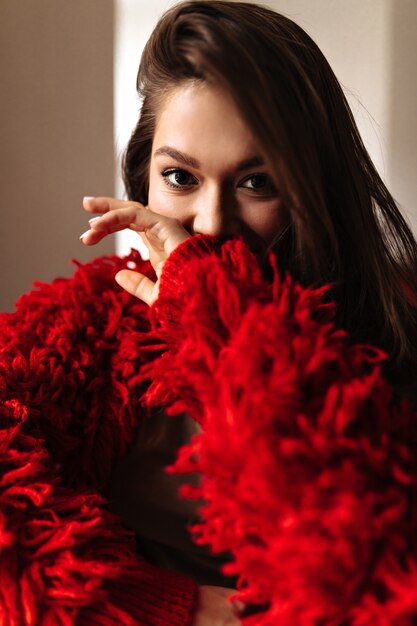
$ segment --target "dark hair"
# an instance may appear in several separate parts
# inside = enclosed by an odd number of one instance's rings
[[[124,179],[129,198],[147,204],[149,162],[157,116],[165,97],[173,89],[191,80],[213,83],[227,90],[258,140],[289,214],[291,227],[275,247],[281,266],[304,284],[317,285],[331,282],[338,307],[338,324],[348,330],[355,341],[372,343],[384,349],[389,355],[386,371],[397,386],[404,389],[416,381],[417,309],[417,245],[410,230],[367,153],[342,90],[326,59],[311,38],[294,22],[266,7],[249,3],[206,0],[183,2],[166,12],[157,25],[144,50],[137,78],[137,89],[143,100],[140,118],[128,145],[124,160]]]

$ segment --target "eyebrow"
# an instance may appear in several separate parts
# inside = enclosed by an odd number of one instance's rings
[[[162,155],[167,155],[176,160],[186,165],[196,169],[200,169],[201,165],[199,161],[193,157],[174,148],[169,146],[163,146],[154,151],[154,157]],[[264,165],[264,160],[259,156],[254,156],[247,159],[241,160],[237,165],[235,170],[239,172],[250,168]]]

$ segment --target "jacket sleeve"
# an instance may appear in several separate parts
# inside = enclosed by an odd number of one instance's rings
[[[181,450],[172,472],[202,472],[200,487],[184,489],[183,496],[207,501],[200,510],[201,522],[194,527],[195,542],[209,544],[214,552],[231,551],[234,560],[223,567],[226,574],[239,575],[237,598],[248,604],[258,614],[242,618],[245,624],[264,626],[272,624],[313,626],[328,624],[334,626],[411,626],[417,622],[416,497],[415,414],[405,401],[398,400],[380,373],[385,354],[370,346],[350,344],[346,333],[334,327],[334,305],[325,297],[326,289],[305,289],[275,269],[273,282],[264,282],[255,258],[242,242],[230,241],[221,246],[213,238],[198,235],[184,242],[168,258],[161,277],[159,298],[153,307],[153,338],[160,355],[145,368],[151,382],[144,400],[149,404],[163,403],[172,414],[186,410],[203,425],[203,431]]]
[[[132,440],[141,410],[137,399],[143,391],[138,375],[147,357],[139,342],[149,329],[147,307],[118,288],[114,280],[114,273],[127,263],[149,273],[150,269],[134,253],[128,259],[102,258],[79,268],[72,279],[57,279],[51,285],[39,284],[30,294],[20,297],[14,313],[0,315],[0,623],[5,626],[48,626],[61,624],[67,626],[160,626],[189,626],[198,588],[193,579],[150,566],[136,554],[134,534],[123,528],[118,518],[109,512],[101,494],[118,459],[125,454]]]

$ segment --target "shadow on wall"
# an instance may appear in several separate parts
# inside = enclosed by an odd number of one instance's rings
[[[2,84],[0,163],[1,198],[0,261],[1,272],[0,311],[12,310],[17,297],[30,289],[34,280],[49,281],[58,275],[68,276],[73,273],[72,257],[84,261],[100,254],[112,252],[114,243],[110,238],[97,247],[87,248],[80,243],[78,236],[88,228],[87,217],[81,206],[82,195],[114,195],[113,106],[113,0],[44,0],[37,2],[30,0],[1,0],[0,5],[0,79]]]
[[[416,174],[417,164],[417,74],[416,70],[417,48],[417,2],[413,0],[391,0],[389,25],[391,37],[391,54],[389,106],[390,115],[389,126],[389,138],[390,152],[387,163],[390,185],[395,191],[396,199],[412,226],[417,236],[417,178]]]

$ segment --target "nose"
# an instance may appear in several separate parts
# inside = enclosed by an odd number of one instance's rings
[[[197,204],[194,210],[194,217],[192,226],[192,230],[196,233],[225,237],[238,235],[240,232],[239,218],[237,209],[236,200],[233,195],[224,190],[216,188],[212,188],[198,198]]]

